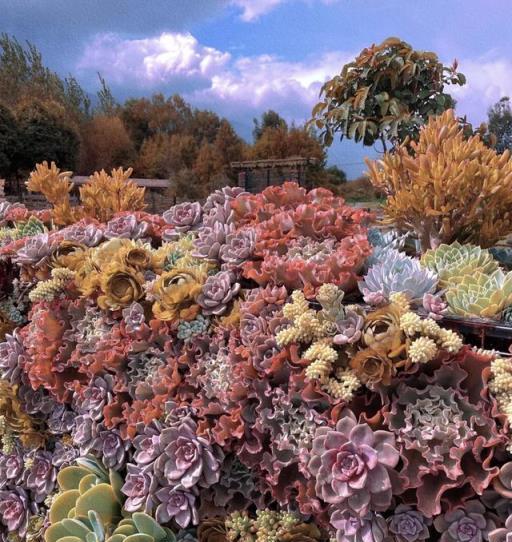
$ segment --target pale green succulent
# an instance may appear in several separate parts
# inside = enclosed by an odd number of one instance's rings
[[[500,268],[490,274],[486,274],[478,271],[470,275],[466,275],[456,284],[451,285],[446,292],[445,296],[451,313],[463,316],[475,316],[485,318],[495,318],[506,308],[512,304],[512,272],[504,273]]]
[[[477,246],[469,244],[462,245],[458,241],[448,245],[443,243],[436,249],[427,250],[421,258],[421,264],[436,273],[439,278],[439,283],[442,289],[458,283],[467,275],[471,275],[478,272],[484,274],[488,274],[492,273],[498,269],[499,265],[490,252]]]
[[[45,542],[175,542],[175,536],[170,530],[161,526],[150,516],[144,513],[125,514],[122,509],[123,496],[121,490],[123,479],[115,470],[107,471],[97,460],[88,457],[78,459],[79,466],[66,467],[58,473],[59,493],[52,503],[49,514],[50,525],[45,532]]]

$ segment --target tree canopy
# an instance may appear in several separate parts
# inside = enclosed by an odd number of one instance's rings
[[[321,90],[321,100],[313,109],[311,123],[321,130],[321,138],[325,145],[330,145],[336,135],[369,145],[381,140],[385,150],[387,141],[393,144],[409,138],[417,140],[419,129],[431,115],[437,115],[454,106],[454,101],[445,91],[445,86],[451,84],[465,85],[465,76],[457,71],[457,62],[448,68],[442,64],[435,53],[415,50],[407,43],[397,38],[389,38],[382,43],[364,49],[353,62],[346,64],[340,73],[324,84]]]

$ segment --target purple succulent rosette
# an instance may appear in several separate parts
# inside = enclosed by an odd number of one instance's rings
[[[391,502],[393,471],[399,461],[399,453],[397,449],[394,435],[387,431],[379,430],[374,432],[367,424],[357,422],[355,415],[349,410],[344,410],[335,428],[320,427],[315,434],[308,468],[316,480],[316,494],[327,503],[345,506],[362,516],[370,510],[377,511],[387,510]]]
[[[336,530],[336,542],[386,542],[389,540],[388,535],[388,527],[385,519],[381,516],[370,512],[363,515],[362,516],[349,509],[336,509],[331,516],[330,523]]]
[[[468,501],[463,506],[437,517],[434,521],[434,525],[436,529],[441,535],[440,542],[481,542],[489,539],[489,534],[495,527],[495,522],[487,517],[486,510],[482,503],[478,501]]]
[[[166,524],[173,520],[180,528],[185,528],[191,525],[197,525],[199,520],[198,513],[196,507],[196,494],[193,488],[188,490],[182,489],[178,487],[165,487],[157,491],[156,496],[160,503],[156,510],[155,518],[162,524]]]
[[[166,223],[172,226],[172,229],[166,230],[163,235],[164,240],[171,240],[176,239],[179,235],[193,230],[197,228],[201,222],[202,214],[202,209],[199,202],[189,203],[191,202],[185,202],[172,207],[167,211],[163,213],[163,217]]]
[[[237,295],[241,288],[239,283],[235,282],[233,274],[227,271],[221,271],[215,275],[208,277],[203,287],[202,291],[197,300],[198,304],[203,308],[203,314],[207,316],[213,315],[218,316],[223,314],[227,311],[229,304]]]
[[[23,247],[19,249],[13,260],[20,265],[30,265],[39,266],[43,265],[56,249],[58,245],[57,242],[52,239],[49,233],[42,233],[28,238]]]
[[[396,542],[416,542],[429,540],[430,534],[429,527],[433,521],[429,518],[427,518],[420,513],[409,506],[401,504],[396,509],[388,521],[389,525],[389,532],[396,538]]]
[[[149,228],[148,224],[144,222],[138,222],[134,215],[129,214],[113,218],[107,224],[103,235],[108,239],[121,238],[137,240],[142,239],[146,236]]]
[[[223,456],[220,448],[214,447],[204,438],[196,435],[197,425],[190,419],[185,419],[178,425],[163,429],[160,436],[160,445],[163,451],[155,463],[155,472],[160,484],[174,486],[181,485],[184,489],[189,489],[196,485],[207,487],[219,481],[221,463]]]

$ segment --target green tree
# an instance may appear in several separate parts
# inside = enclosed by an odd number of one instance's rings
[[[19,145],[17,155],[17,166],[24,171],[28,171],[34,168],[35,164],[44,161],[54,161],[64,170],[74,170],[77,164],[80,143],[78,134],[66,121],[65,110],[58,104],[53,102],[47,103],[33,100],[22,105],[17,111],[18,131],[18,139]]]
[[[341,73],[325,83],[321,90],[321,100],[313,109],[311,123],[321,130],[321,136],[325,145],[330,145],[335,135],[361,142],[365,145],[371,145],[380,140],[385,150],[389,141],[393,144],[409,138],[416,139],[420,128],[428,119],[429,115],[437,115],[454,106],[454,101],[445,91],[445,85],[452,84],[465,85],[465,76],[458,72],[456,62],[450,67],[443,66],[435,53],[414,50],[410,45],[396,38],[389,38],[381,44],[365,48],[354,61],[344,66]]]
[[[71,120],[77,122],[89,115],[90,102],[87,95],[74,78],[61,79],[57,74],[44,65],[42,55],[34,45],[28,42],[24,47],[14,38],[5,33],[0,35],[0,101],[9,107],[13,108],[22,102],[32,99],[55,102],[61,104],[65,109]]]
[[[286,121],[276,112],[272,110],[268,110],[261,115],[261,120],[254,118],[253,121],[254,125],[253,132],[253,137],[255,142],[260,139],[264,131],[268,128],[279,128],[287,130],[288,128]]]
[[[16,119],[10,110],[6,107],[0,104],[0,178],[8,179],[15,173],[16,167],[15,157],[16,157],[18,142],[18,131]]]
[[[495,146],[497,152],[502,153],[507,149],[512,151],[512,111],[509,97],[503,97],[488,110],[488,130],[496,137]]]

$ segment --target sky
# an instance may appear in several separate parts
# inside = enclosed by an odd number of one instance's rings
[[[457,100],[457,111],[477,125],[486,119],[487,108],[503,96],[512,94],[512,0],[0,0],[0,31],[34,43],[40,50],[47,65],[63,76],[73,74],[90,93],[98,89],[98,71],[105,78],[119,100],[158,92],[182,94],[193,106],[210,109],[229,119],[243,138],[251,139],[252,119],[273,108],[290,122],[302,123],[308,119],[322,83],[336,74],[364,48],[392,36],[399,37],[418,49],[434,51],[448,65],[456,58],[468,81],[466,86],[449,90]],[[373,149],[345,141],[335,143],[329,151],[329,163],[339,165],[353,179],[365,171],[364,156],[376,156]]]

